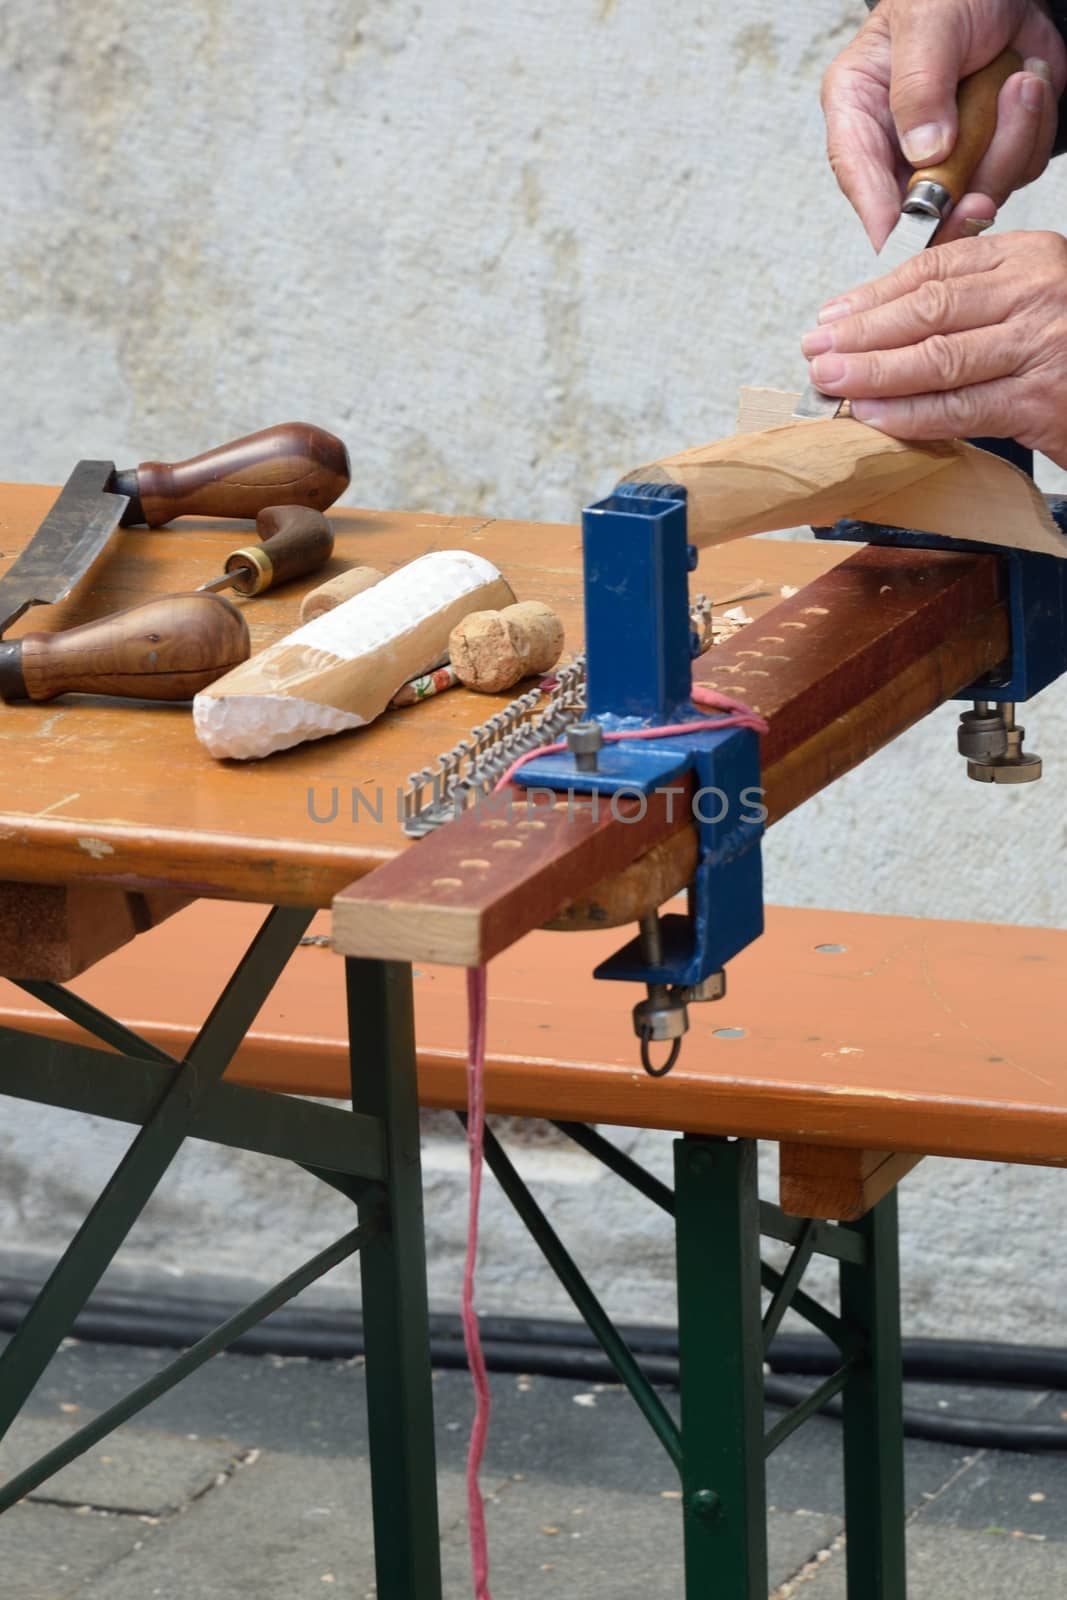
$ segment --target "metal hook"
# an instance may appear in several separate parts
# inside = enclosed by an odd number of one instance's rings
[[[640,1055],[643,1068],[650,1077],[657,1078],[665,1077],[677,1063],[683,1041],[682,1037],[678,1037],[673,1040],[670,1051],[664,1063],[658,1067],[654,1066],[651,1060],[650,1049],[651,1037],[646,1033],[641,1035],[640,1044]]]

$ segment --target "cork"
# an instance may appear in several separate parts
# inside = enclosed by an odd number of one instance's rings
[[[479,611],[468,614],[453,629],[449,638],[449,653],[452,665],[461,683],[474,690],[493,693],[509,689],[526,676],[547,672],[559,659],[564,645],[564,630],[558,615],[547,605],[538,601],[523,601],[496,611]]]

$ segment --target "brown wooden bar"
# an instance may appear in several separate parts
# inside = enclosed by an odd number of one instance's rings
[[[1008,612],[999,592],[998,561],[994,556],[870,548],[860,551],[773,609],[759,627],[749,627],[701,659],[697,678],[751,703],[771,724],[762,749],[763,781],[772,822],[855,765],[1005,658],[1009,648]],[[652,795],[641,824],[616,819],[602,799],[597,820],[565,804],[527,813],[516,805],[511,825],[488,807],[476,808],[334,900],[334,932],[340,948],[349,954],[472,964],[489,960],[524,934],[556,917],[577,928],[616,922],[615,887],[603,881],[633,864],[650,848],[677,834],[679,869],[670,892],[684,883],[692,853],[687,805]],[[672,878],[658,858],[655,893],[661,901]],[[642,893],[631,883],[625,898],[631,914]]]

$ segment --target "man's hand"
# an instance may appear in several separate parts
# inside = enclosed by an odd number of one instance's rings
[[[1058,99],[1067,81],[1067,51],[1059,32],[1038,0],[882,0],[859,34],[831,65],[823,81],[822,102],[827,125],[829,159],[841,188],[857,211],[875,248],[879,250],[900,211],[901,198],[911,171],[946,159],[958,132],[955,99],[959,80],[986,65],[1010,44],[1024,60],[1024,70],[1010,77],[999,92],[996,135],[971,182],[971,192],[960,200],[942,233],[945,241],[966,234],[968,221],[988,222],[1012,191],[1036,179],[1048,162],[1056,132]]]
[[[825,393],[850,397],[853,416],[899,438],[929,440],[973,436],[1013,437],[1067,467],[1067,239],[1052,232],[1018,232],[959,241],[924,250],[885,276],[848,292],[822,307],[820,326],[802,338],[813,383]]]

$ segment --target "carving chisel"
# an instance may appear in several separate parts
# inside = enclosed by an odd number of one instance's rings
[[[54,603],[66,597],[99,556],[118,526],[145,523],[154,527],[180,516],[254,518],[266,507],[283,504],[324,508],[337,499],[350,481],[346,446],[332,434],[308,424],[288,423],[256,433],[179,464],[147,462],[137,468],[118,472],[111,461],[80,461],[39,528],[0,583],[0,637],[32,605]]]
[[[968,185],[991,141],[996,127],[998,94],[1009,76],[1021,70],[1023,63],[1016,51],[1005,49],[993,62],[961,81],[957,97],[959,128],[956,142],[948,159],[939,165],[915,170],[910,178],[901,213],[878,256],[879,275],[886,273],[930,245],[953,207],[967,191]],[[796,418],[815,419],[836,416],[844,402],[841,397],[827,396],[808,383],[793,414]]]

